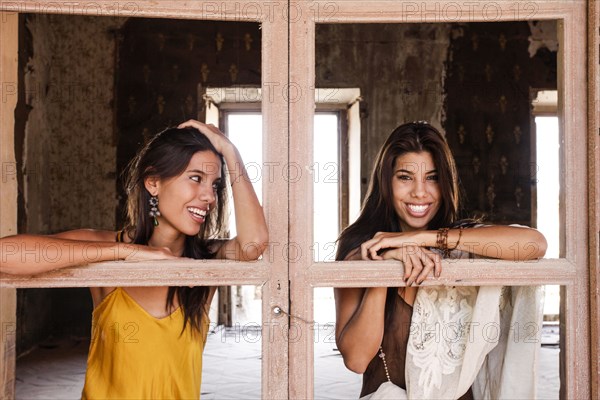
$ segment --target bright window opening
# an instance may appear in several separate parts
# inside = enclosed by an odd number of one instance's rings
[[[263,164],[262,147],[262,117],[260,113],[252,113],[245,112],[241,113],[227,113],[226,129],[228,137],[238,149],[244,162],[248,176],[252,184],[260,202],[262,203],[262,168]],[[229,229],[231,237],[236,236],[235,214],[233,208],[233,199],[230,197],[229,201],[231,212],[229,220]]]
[[[314,123],[314,139],[313,166],[312,166],[314,189],[314,261],[333,261],[335,257],[336,241],[339,234],[340,196],[339,124],[338,114],[329,113],[315,114]]]
[[[554,116],[539,116],[535,118],[536,125],[537,179],[537,229],[541,231],[545,236],[548,243],[548,247],[545,258],[559,258],[560,249],[559,234],[560,225],[559,212],[560,173],[559,168],[559,135],[558,118]]]
[[[559,235],[560,229],[559,206],[560,181],[559,158],[559,125],[557,116],[536,116],[535,121],[536,127],[537,197],[537,229],[545,235],[548,245],[545,258],[559,258],[560,252],[560,242]],[[544,315],[558,317],[560,306],[560,290],[558,285],[547,285],[544,306]]]

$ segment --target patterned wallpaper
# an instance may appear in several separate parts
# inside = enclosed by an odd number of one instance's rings
[[[114,42],[113,30],[124,21],[119,19],[48,15],[28,15],[25,23],[32,40],[32,52],[25,68],[25,80],[26,104],[31,107],[24,133],[24,154],[25,204],[28,221],[27,231],[33,233],[47,233],[82,227],[92,227],[100,229],[114,229],[115,188],[114,184],[116,153],[113,130]]]
[[[540,39],[542,29],[552,33],[552,20],[543,25],[520,22],[451,24],[317,24],[316,37],[316,87],[359,87],[364,100],[361,104],[363,194],[378,149],[394,127],[403,122],[425,120],[444,128],[456,159],[465,195],[465,216],[484,215],[488,221],[531,224],[531,182],[535,177],[535,168],[530,161],[530,89],[556,89],[556,54],[544,46],[555,47]],[[535,56],[530,57],[530,35],[535,37],[533,45]]]
[[[528,51],[531,32],[527,22],[509,23],[473,23],[454,26],[449,51],[446,81],[446,118],[445,127],[450,145],[456,157],[459,173],[466,196],[466,214],[485,214],[490,221],[531,225],[531,190],[535,180],[535,165],[532,165],[530,137],[530,89],[556,89],[556,76],[557,68],[556,53],[541,47],[532,59]]]

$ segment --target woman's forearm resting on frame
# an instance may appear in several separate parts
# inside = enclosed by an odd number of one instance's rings
[[[499,226],[491,226],[475,228],[464,228],[457,249],[464,251],[486,257],[509,260],[520,261],[533,260],[543,257],[547,248],[547,243],[545,238],[540,232],[535,229],[526,227],[506,226],[497,225]],[[448,245],[454,247],[459,237],[460,229],[451,229],[448,234]]]
[[[235,146],[231,145],[223,149],[223,155],[225,159],[229,173],[235,207],[235,212],[237,236],[234,238],[235,248],[235,257],[226,257],[242,260],[256,260],[264,251],[268,244],[268,233],[263,211],[251,182],[247,174],[241,157]]]
[[[543,235],[535,229],[526,227],[504,226],[487,226],[474,228],[452,229],[448,230],[447,237],[447,244],[449,249],[456,249],[485,257],[517,261],[533,260],[543,257],[546,251],[547,243]],[[380,258],[377,253],[383,249],[396,248],[409,245],[415,245],[425,247],[438,247],[438,231],[431,230],[401,233],[380,233],[366,243],[368,253],[373,259]]]
[[[36,274],[62,268],[86,264],[94,262],[123,260],[133,255],[138,251],[140,246],[121,243],[109,242],[83,241],[65,239],[49,236],[25,235],[18,235],[0,238],[0,272],[12,274],[27,275]]]

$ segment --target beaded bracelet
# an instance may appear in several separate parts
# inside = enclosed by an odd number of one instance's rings
[[[458,238],[453,248],[448,248],[448,236],[449,228],[440,228],[437,233],[436,242],[436,247],[442,251],[443,257],[448,257],[453,250],[457,249],[460,242],[461,236],[462,238],[463,227],[459,227],[459,233]]]
[[[458,248],[462,234],[463,230],[463,227],[460,227],[459,229],[459,233],[458,238],[454,247],[450,249],[449,247],[447,250],[448,254],[449,252],[454,250]]]
[[[449,228],[440,228],[437,233],[436,242],[436,247],[442,251],[444,255],[445,256],[446,256],[448,248],[447,241],[447,239]]]

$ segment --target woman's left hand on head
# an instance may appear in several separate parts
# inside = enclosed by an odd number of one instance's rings
[[[196,120],[189,120],[182,123],[178,126],[179,129],[184,128],[194,128],[198,130],[206,136],[210,141],[217,151],[221,154],[223,154],[225,147],[231,145],[230,141],[217,127],[212,124],[205,124]]]

